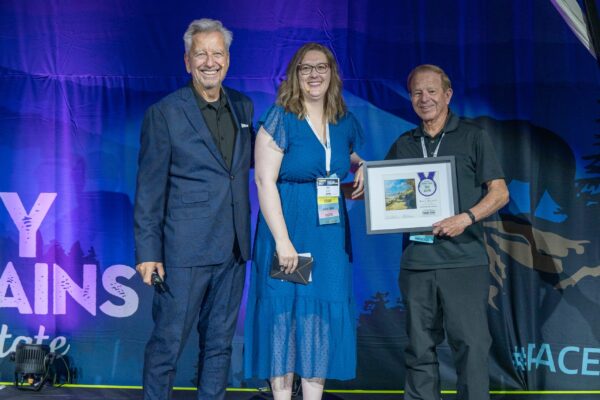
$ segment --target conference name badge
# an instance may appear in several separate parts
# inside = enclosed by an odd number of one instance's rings
[[[326,178],[317,178],[316,182],[319,225],[335,224],[340,222],[340,209],[339,205],[340,187],[340,182],[338,177],[328,177]]]
[[[410,234],[409,239],[411,241],[430,244],[434,243],[434,235],[430,234]]]

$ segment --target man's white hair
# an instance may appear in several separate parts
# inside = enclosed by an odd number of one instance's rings
[[[229,51],[229,48],[233,39],[233,35],[232,32],[225,28],[220,21],[206,18],[202,18],[191,22],[183,36],[185,48],[185,52],[188,53],[192,44],[192,39],[195,34],[203,32],[219,32],[223,35],[227,51]]]

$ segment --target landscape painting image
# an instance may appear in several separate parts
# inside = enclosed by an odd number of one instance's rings
[[[416,209],[415,179],[391,179],[389,180],[384,180],[385,199],[386,211],[394,211],[401,210]]]

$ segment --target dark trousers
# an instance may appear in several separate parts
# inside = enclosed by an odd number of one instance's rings
[[[165,400],[170,399],[178,360],[195,320],[199,317],[198,329],[199,335],[198,400],[221,400],[225,398],[225,391],[227,384],[232,350],[231,343],[235,330],[245,279],[244,263],[240,263],[233,254],[225,263],[219,265],[188,268],[167,268],[165,281],[169,288],[169,293],[155,293],[153,301],[153,311],[154,329],[145,351],[143,382],[144,400]]]
[[[443,341],[445,329],[453,356],[457,374],[457,400],[489,400],[489,390],[488,354],[491,342],[487,319],[487,299],[489,288],[489,271],[487,266],[431,270],[400,270],[400,285],[407,313],[407,329],[409,343],[405,351],[406,374],[405,383],[405,400],[438,400],[440,396],[440,380],[436,347]]]

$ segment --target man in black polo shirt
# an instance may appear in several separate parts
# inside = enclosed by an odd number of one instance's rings
[[[410,73],[407,82],[413,108],[422,121],[420,126],[401,135],[390,148],[386,159],[397,159],[455,155],[460,213],[433,224],[430,234],[411,235],[402,257],[400,282],[407,313],[407,332],[410,340],[405,352],[406,374],[404,400],[437,400],[441,394],[436,347],[444,340],[444,329],[454,356],[458,379],[457,384],[458,400],[489,400],[488,354],[491,341],[487,321],[488,259],[483,240],[483,228],[478,222],[494,213],[508,202],[509,197],[502,170],[487,134],[474,124],[456,116],[448,108],[452,94],[451,82],[443,70],[435,65],[420,65]]]

